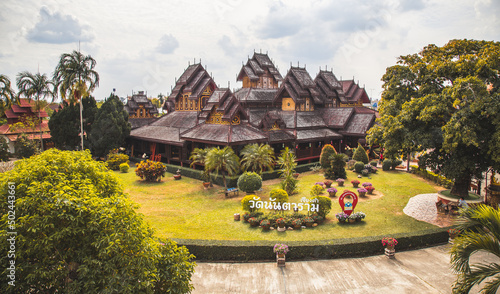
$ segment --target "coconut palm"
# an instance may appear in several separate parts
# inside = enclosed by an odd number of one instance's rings
[[[0,74],[0,112],[2,113],[7,109],[9,108],[11,104],[17,102],[17,98],[11,86],[11,82],[10,80],[6,75]]]
[[[492,262],[475,264],[471,265],[470,260],[471,256],[480,251],[487,252],[500,257],[500,211],[492,207],[483,204],[473,208],[469,208],[463,212],[459,227],[463,232],[454,240],[454,244],[451,250],[451,263],[453,268],[458,275],[457,280],[453,286],[453,293],[468,293],[473,286],[484,281],[483,293],[496,293],[500,285],[500,264]]]
[[[67,98],[72,102],[79,102],[80,106],[80,126],[81,146],[83,151],[83,129],[82,98],[90,94],[99,84],[99,74],[94,70],[96,62],[90,55],[85,56],[78,51],[74,51],[70,54],[66,53],[62,54],[54,72],[53,79],[63,99]]]
[[[206,156],[205,163],[205,170],[208,172],[214,171],[217,176],[221,171],[225,190],[227,190],[227,185],[225,175],[226,171],[229,176],[235,175],[239,170],[240,165],[239,161],[239,157],[235,154],[231,147],[227,146],[222,149],[218,147],[210,149]]]
[[[261,175],[264,169],[273,170],[275,158],[273,149],[270,145],[266,144],[259,144],[248,144],[242,149],[241,154],[243,156],[241,161],[243,170],[246,171],[250,170],[255,172]]]
[[[201,148],[195,148],[191,153],[189,160],[191,160],[191,162],[190,166],[192,167],[197,164],[203,165],[204,167],[206,161],[207,153],[208,153],[210,149],[208,148],[203,149]],[[210,185],[212,185],[212,183],[210,180],[209,172],[206,169],[203,174],[203,179],[205,182],[210,181]]]
[[[46,74],[41,74],[39,73],[33,74],[27,71],[25,71],[18,74],[16,82],[19,91],[18,94],[19,97],[24,96],[30,101],[33,99],[35,100],[36,106],[38,112],[38,116],[40,131],[40,136],[41,150],[43,153],[42,121],[40,117],[41,106],[41,102],[48,98],[52,98],[52,102],[55,97],[54,89],[54,85],[52,81],[48,78]]]

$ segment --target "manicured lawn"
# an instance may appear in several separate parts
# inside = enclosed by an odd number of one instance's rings
[[[324,223],[318,227],[284,232],[270,231],[264,232],[259,228],[252,228],[248,223],[234,221],[233,217],[234,213],[243,213],[240,202],[244,195],[242,191],[237,198],[225,199],[220,186],[204,190],[200,181],[184,177],[176,182],[170,173],[159,183],[146,183],[137,178],[132,167],[129,173],[116,172],[117,177],[122,179],[126,193],[139,205],[138,212],[144,214],[144,218],[155,230],[158,237],[189,239],[238,240],[315,240],[345,238],[398,233],[427,229],[435,226],[414,219],[404,214],[403,209],[410,198],[418,194],[435,192],[439,190],[431,184],[414,175],[401,171],[379,172],[370,178],[359,179],[361,183],[368,181],[372,183],[378,194],[365,199],[361,198],[353,212],[366,212],[366,219],[359,223],[339,225],[334,215],[342,210],[338,203],[338,197],[345,188],[356,192],[350,181],[356,178],[356,174],[349,172],[344,187],[337,187],[336,182],[332,185],[338,189],[337,196],[332,199],[332,209]],[[308,172],[300,175],[299,193],[291,196],[289,202],[298,203],[302,197],[310,197],[309,192],[314,183],[325,180],[321,174]],[[279,180],[265,181],[263,189],[256,194],[264,200],[268,200],[269,191],[279,185]]]

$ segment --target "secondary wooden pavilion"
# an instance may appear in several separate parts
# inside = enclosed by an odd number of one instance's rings
[[[305,68],[291,66],[284,79],[267,54],[255,53],[241,69],[236,79],[244,85],[234,93],[228,88],[219,88],[201,64],[190,65],[180,77],[163,107],[168,113],[152,123],[132,130],[129,140],[132,155],[139,156],[144,154],[165,162],[184,165],[189,163],[189,155],[194,148],[203,148],[213,146],[230,146],[238,153],[248,143],[269,143],[277,153],[286,146],[295,149],[298,161],[308,161],[318,159],[323,144],[330,143],[341,151],[347,146],[355,147],[360,142],[364,142],[366,132],[375,122],[377,112],[361,105],[370,102],[364,89],[359,87],[353,80],[339,81],[331,71],[321,70],[313,80]]]

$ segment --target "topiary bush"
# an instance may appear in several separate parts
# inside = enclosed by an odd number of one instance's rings
[[[361,173],[364,168],[365,164],[363,162],[359,161],[355,163],[354,168],[355,172],[357,173]]]
[[[382,164],[382,167],[383,171],[389,171],[391,169],[392,165],[392,160],[388,159],[385,159]]]
[[[129,156],[125,154],[113,153],[109,154],[108,154],[106,163],[107,163],[109,169],[114,170],[119,170],[122,163],[124,163],[128,164],[129,162]]]
[[[277,188],[270,191],[270,193],[269,198],[275,200],[271,202],[274,202],[282,204],[289,201],[289,196],[287,192],[286,191],[282,189]]]
[[[247,193],[252,193],[262,188],[262,179],[257,173],[253,172],[245,172],[238,178],[237,185],[239,189],[239,190],[243,191]]]
[[[328,144],[326,144],[322,149],[320,156],[320,164],[322,168],[326,169],[330,167],[330,156],[337,153],[335,149],[332,145]]]
[[[377,161],[376,160],[372,160],[372,162],[371,160],[369,164],[374,167],[378,166],[377,165]]]
[[[331,210],[332,202],[330,198],[325,196],[314,196],[316,197],[312,197],[311,200],[318,199],[317,205],[318,203],[319,205],[319,211],[316,213],[324,218],[325,218]],[[313,204],[315,203],[313,202],[312,202]]]
[[[141,161],[137,166],[137,167],[135,171],[136,175],[140,177],[142,179],[149,182],[157,181],[161,181],[161,178],[165,176],[166,167],[163,163],[149,160],[145,161]]]
[[[241,201],[243,211],[254,212],[258,210],[256,207],[256,202],[261,200],[260,197],[259,197],[255,195],[246,195]],[[254,201],[253,203],[249,201]],[[252,206],[254,207],[251,207]]]
[[[310,192],[311,196],[315,197],[316,196],[317,196],[323,193],[324,188],[322,186],[318,185],[314,185]]]
[[[119,165],[120,172],[125,173],[127,173],[128,172],[130,167],[128,163],[123,163]]]
[[[348,161],[346,167],[349,170],[353,170],[355,165],[356,161],[351,159],[351,160]]]
[[[398,159],[393,159],[391,165],[391,169],[393,170],[398,166],[403,163],[402,162],[402,161]]]
[[[353,155],[353,160],[360,161],[364,163],[364,164],[368,164],[369,163],[369,159],[368,155],[363,147],[358,142],[358,146],[355,151]]]

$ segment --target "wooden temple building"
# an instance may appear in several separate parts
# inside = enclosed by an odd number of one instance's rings
[[[362,106],[370,101],[364,89],[359,87],[353,80],[339,81],[331,71],[321,70],[313,80],[305,68],[291,67],[283,78],[267,54],[255,53],[241,69],[236,79],[242,82],[242,88],[234,92],[226,88],[219,88],[201,64],[190,65],[180,77],[163,107],[168,113],[155,121],[132,130],[129,140],[129,146],[133,156],[147,155],[165,162],[184,165],[189,163],[188,159],[193,149],[215,146],[231,146],[237,154],[248,143],[266,143],[272,146],[277,154],[286,146],[295,150],[298,161],[310,161],[319,158],[322,146],[328,143],[332,144],[341,152],[347,146],[355,147],[359,142],[364,143],[367,130],[375,123],[377,112]]]
[[[156,106],[148,99],[144,91],[140,91],[127,98],[127,102],[124,108],[129,115],[129,121],[131,125],[131,129],[139,128],[139,127],[147,125],[155,121],[158,114],[158,110]]]

